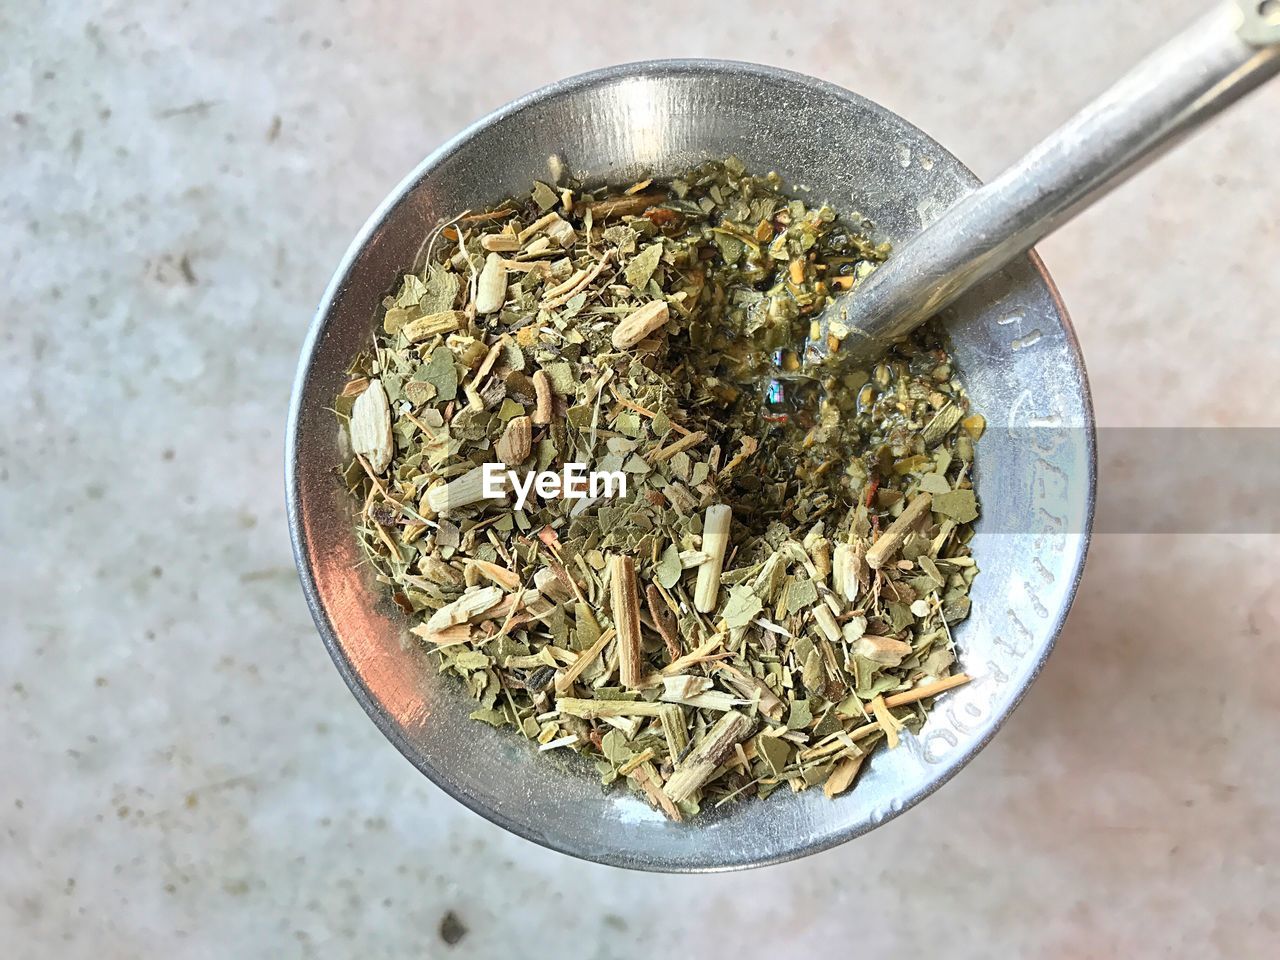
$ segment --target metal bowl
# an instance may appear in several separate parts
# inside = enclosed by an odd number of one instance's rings
[[[982,571],[972,589],[973,615],[954,632],[961,664],[976,680],[939,698],[920,734],[873,756],[852,792],[831,802],[816,790],[724,805],[689,823],[674,824],[625,789],[603,790],[589,762],[538,754],[520,737],[467,719],[472,703],[408,637],[406,620],[359,563],[352,506],[335,470],[344,456],[331,406],[352,356],[369,346],[378,304],[416,260],[425,234],[440,218],[526,192],[556,153],[577,177],[620,182],[682,171],[703,160],[737,154],[754,171],[776,170],[808,199],[867,216],[882,239],[902,240],[979,183],[957,159],[910,123],[860,96],[803,75],[747,64],[711,61],[654,61],[608,68],[558,83],[502,107],[433,153],[382,203],[353,242],[325,294],[303,348],[289,412],[286,459],[289,528],[304,590],[321,637],[353,693],[389,740],[438,786],[486,818],[530,840],[582,858],[632,868],[672,871],[718,870],[773,863],[825,849],[868,831],[930,795],[984,746],[1026,691],[1048,655],[1071,604],[1083,565],[1093,507],[1095,460],[1092,414],[1082,361],[1066,313],[1038,258],[1025,256],[947,312],[955,355],[974,403],[992,425],[979,445],[976,480],[984,511],[972,546]]]

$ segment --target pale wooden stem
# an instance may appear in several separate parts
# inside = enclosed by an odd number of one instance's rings
[[[969,682],[972,678],[966,674],[961,673],[953,675],[932,683],[922,685],[907,691],[889,696],[884,698],[885,706],[892,708],[918,702]]]
[[[695,609],[704,613],[710,613],[716,609],[724,560],[729,546],[732,511],[729,505],[717,504],[707,508],[705,515],[702,548],[708,556],[698,570],[694,601]]]
[[[701,430],[696,432],[684,435],[666,446],[659,449],[650,455],[649,459],[653,462],[660,463],[670,459],[679,453],[689,449],[707,439],[707,434]]]
[[[575,662],[562,674],[555,679],[555,691],[559,694],[569,690],[586,668],[599,657],[604,648],[613,637],[615,632],[612,627],[600,634],[593,644],[581,653]]]
[[[842,638],[841,630],[832,611],[824,603],[813,607],[812,614],[815,621],[825,636],[833,643],[839,643]]]
[[[640,616],[637,581],[634,560],[628,556],[614,556],[610,562],[610,593],[613,618],[618,637],[619,673],[622,684],[629,689],[636,689],[642,684],[643,675]]]
[[[609,717],[660,717],[665,704],[658,702],[584,699],[574,698],[559,698],[554,704],[561,714],[586,719],[597,719]]]
[[[669,309],[665,300],[656,300],[643,305],[623,318],[615,328],[611,338],[613,346],[620,350],[629,349],[666,324],[669,318]]]
[[[722,664],[717,668],[728,683],[744,697],[756,700],[762,713],[774,720],[779,720],[785,715],[786,709],[783,703],[762,681],[731,666]]]
[[[437,513],[445,514],[451,511],[486,499],[484,491],[484,466],[478,466],[441,486],[433,487],[427,491],[427,505]],[[504,489],[506,484],[504,479],[500,484]]]
[[[728,711],[714,724],[667,781],[663,791],[674,802],[679,802],[688,798],[705,784],[733,750],[734,746],[750,734],[754,726],[753,721],[743,714],[736,711]]]
[[[489,253],[478,280],[475,306],[477,313],[484,315],[498,311],[505,302],[508,284],[508,272],[502,262],[503,258],[497,253]]]
[[[535,412],[532,417],[533,423],[537,425],[548,425],[551,421],[553,402],[553,394],[549,377],[544,370],[539,370],[534,373],[532,378],[536,396],[536,403]]]
[[[865,558],[867,565],[872,569],[879,569],[893,559],[908,535],[922,516],[930,510],[932,498],[929,493],[923,492],[908,504],[897,519],[888,527],[867,551]]]
[[[828,799],[833,798],[849,788],[866,758],[867,753],[842,759],[823,786],[823,792]]]
[[[667,742],[669,754],[673,765],[684,751],[688,744],[688,733],[682,708],[675,704],[665,704],[660,715],[661,724]]]

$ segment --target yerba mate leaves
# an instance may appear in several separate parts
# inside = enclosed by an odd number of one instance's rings
[[[621,779],[673,819],[688,819],[709,803],[821,785],[829,797],[856,787],[857,771],[881,740],[894,743],[925,716],[920,702],[968,679],[955,673],[951,627],[967,615],[975,565],[967,544],[979,509],[972,482],[974,442],[983,432],[937,329],[921,329],[871,370],[837,375],[807,362],[806,341],[835,292],[854,288],[889,252],[829,209],[786,197],[776,176],[753,177],[733,159],[701,166],[668,183],[589,190],[563,176],[491,211],[469,212],[430,231],[425,269],[402,278],[369,353],[356,359],[335,406],[360,457],[341,473],[357,508],[365,561],[412,624],[411,632],[477,702],[474,719],[516,730],[543,751],[570,750],[592,756],[606,785]],[[568,475],[567,464],[580,464],[594,484],[579,500],[526,483],[536,471]],[[504,480],[486,493],[486,463]]]

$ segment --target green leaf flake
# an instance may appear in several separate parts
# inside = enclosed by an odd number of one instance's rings
[[[441,264],[433,263],[428,266],[423,278],[422,291],[418,301],[419,308],[423,316],[452,309],[460,288],[460,280],[457,275],[449,271]]]
[[[655,579],[663,588],[670,589],[679,581],[683,571],[679,550],[675,544],[669,544],[655,568]]]
[[[492,708],[490,709],[480,709],[473,711],[469,714],[469,719],[481,721],[496,727],[501,727],[508,723],[508,719],[505,708]]]
[[[611,730],[601,738],[601,751],[612,763],[620,765],[630,759],[633,753],[628,745],[625,735],[619,730]]]
[[[722,231],[718,230],[713,235],[713,239],[719,249],[726,264],[735,264],[741,256],[745,246],[740,239]]]
[[[458,653],[453,659],[453,663],[460,669],[467,670],[485,669],[491,664],[490,658],[482,652],[466,650]]]
[[[630,261],[625,270],[625,277],[628,283],[633,289],[640,290],[649,282],[661,259],[663,248],[661,243],[654,243],[646,247]]]
[[[798,730],[808,726],[812,721],[811,705],[809,699],[796,699],[792,703],[788,716],[786,726],[791,730]]]
[[[581,292],[570,298],[560,312],[560,319],[565,320],[570,319],[578,315],[586,303],[587,299],[587,292]]]
[[[535,204],[544,212],[549,210],[559,202],[559,195],[548,185],[540,181],[536,181],[532,191],[532,198]]]
[[[432,354],[429,361],[415,373],[414,379],[431,384],[436,388],[436,399],[442,402],[447,402],[456,398],[458,382],[452,351],[448,347],[438,346]]]
[[[791,582],[786,594],[786,610],[789,615],[794,614],[816,603],[818,599],[817,585],[811,580],[797,580]]]
[[[755,594],[749,585],[739,585],[732,589],[721,614],[731,628],[744,627],[749,623],[759,614],[763,607],[761,600]]]
[[[932,502],[932,511],[961,523],[973,521],[978,515],[976,499],[974,492],[966,489],[953,491],[935,496]]]
[[[776,737],[758,736],[756,742],[757,753],[764,758],[773,776],[781,776],[788,763],[791,752],[791,745],[786,741]]]
[[[399,332],[406,323],[423,316],[421,309],[416,304],[408,307],[393,306],[388,309],[384,318],[383,328],[386,333],[393,336]]]
[[[562,396],[574,396],[577,384],[572,364],[565,362],[558,362],[546,365],[543,368],[555,392]]]
[[[944,477],[936,472],[925,474],[921,477],[919,484],[920,490],[937,496],[951,492],[951,485]]]
[[[891,630],[895,635],[914,622],[915,618],[908,604],[893,602],[887,604],[891,620]]]

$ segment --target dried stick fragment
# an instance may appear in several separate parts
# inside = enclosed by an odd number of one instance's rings
[[[832,556],[831,577],[832,588],[837,595],[851,602],[855,601],[857,597],[857,579],[850,576],[852,546],[847,543],[838,543],[834,548]]]
[[[485,500],[484,466],[478,466],[441,486],[433,487],[427,491],[427,503],[431,510],[443,514]],[[505,487],[505,481],[501,485]]]
[[[832,737],[831,741],[820,746],[804,749],[799,752],[798,757],[804,761],[814,760],[837,753],[848,748],[843,738],[855,741],[860,741],[883,732],[881,725],[877,720],[855,728],[839,738]]]
[[[624,407],[651,419],[657,416],[656,412],[638,404],[622,396],[614,385],[610,385],[610,390],[617,402]],[[671,425],[672,430],[683,435],[688,435],[693,432],[672,420]]]
[[[504,598],[504,591],[496,586],[470,588],[457,599],[435,611],[426,623],[427,630],[436,631],[480,618],[489,613],[501,603]]]
[[[440,647],[469,643],[471,639],[471,625],[465,622],[437,629],[433,629],[424,624],[411,628],[410,632],[419,637]]]
[[[668,702],[681,702],[710,690],[713,682],[709,677],[697,675],[676,675],[662,678],[663,692],[661,699]]]
[[[870,702],[870,708],[880,727],[885,733],[887,746],[891,749],[896,749],[899,743],[899,731],[905,727],[903,723],[893,716],[886,704],[884,698],[878,695]]]
[[[655,300],[645,304],[624,317],[613,330],[611,338],[613,346],[620,350],[629,349],[666,324],[669,318],[669,309],[665,300]]]
[[[594,719],[628,717],[660,717],[664,704],[658,702],[584,699],[563,697],[556,700],[556,707],[561,714],[586,719]]]
[[[553,602],[559,603],[570,602],[574,600],[573,594],[557,573],[550,566],[544,566],[535,571],[533,578],[534,587],[545,597]]]
[[[543,296],[543,300],[552,300],[564,293],[573,293],[586,279],[589,271],[585,269],[580,269],[560,283],[547,289]]]
[[[501,208],[496,210],[472,214],[468,214],[458,217],[456,222],[463,223],[473,223],[499,221],[508,218],[518,212],[514,209],[510,208]]]
[[[480,365],[475,371],[472,377],[472,384],[479,384],[492,370],[501,355],[508,339],[504,336],[495,341],[490,347]]]
[[[503,259],[499,253],[489,253],[478,279],[475,307],[478,314],[488,314],[498,311],[506,300],[508,281],[508,270],[503,264]]]
[[[552,248],[552,244],[550,238],[546,237],[540,237],[535,239],[525,248],[518,254],[518,258],[525,259],[551,254],[558,252]]]
[[[520,249],[521,242],[515,235],[506,233],[483,235],[480,241],[481,248],[487,252],[513,252]]]
[[[914,526],[931,508],[932,496],[924,491],[908,504],[897,519],[888,527],[866,552],[865,561],[871,569],[879,569],[891,561]]]
[[[659,190],[645,193],[606,199],[592,204],[588,207],[594,221],[602,221],[612,217],[641,214],[651,206],[661,203],[667,199],[667,192]]]
[[[849,788],[860,769],[868,754],[859,754],[859,755],[847,757],[840,761],[836,768],[828,778],[823,787],[824,795],[829,799],[842,793]]]
[[[508,422],[503,434],[495,446],[495,451],[502,462],[509,466],[514,466],[524,462],[531,454],[532,422],[529,416],[517,416]]]
[[[759,448],[759,441],[749,436],[743,436],[740,441],[740,449],[725,465],[720,472],[721,477],[728,474],[756,453]]]
[[[853,649],[855,654],[873,662],[895,668],[913,651],[911,644],[894,638],[874,635],[864,635],[855,642]]]
[[[682,655],[677,621],[655,584],[650,584],[646,590],[647,607],[655,628],[662,637],[667,649],[669,661],[674,661]]]
[[[839,596],[846,599],[848,556],[851,547],[848,543],[840,542],[833,547],[831,573],[831,585],[834,592]]]
[[[752,731],[754,723],[744,714],[732,710],[727,712],[712,726],[670,777],[664,787],[664,792],[674,802],[685,800],[707,783],[716,770],[733,751],[734,746],[746,738]]]
[[[542,426],[550,424],[552,416],[553,404],[553,393],[549,377],[544,370],[538,370],[533,375],[532,379],[536,397],[536,408],[532,418],[534,424]]]
[[[577,233],[569,222],[557,217],[555,221],[546,228],[546,235],[563,249],[567,249],[573,246],[577,239]]]
[[[506,590],[515,590],[521,585],[521,579],[518,574],[498,564],[483,560],[472,558],[467,561],[467,566],[476,571],[490,581]]]
[[[374,379],[354,402],[349,422],[349,434],[353,452],[366,458],[373,473],[377,474],[383,472],[391,462],[394,452],[394,443],[388,399],[380,380]]]
[[[549,276],[551,272],[551,265],[545,261],[520,261],[508,259],[504,259],[501,264],[510,271],[526,272],[537,272],[541,274],[545,277]]]
[[[947,677],[935,682],[921,685],[913,689],[884,698],[885,707],[892,708],[918,702],[969,682],[972,678],[966,674],[961,673]]]
[[[652,802],[661,809],[671,819],[676,822],[682,822],[682,816],[679,809],[663,792],[660,786],[660,779],[652,762],[645,761],[629,774],[641,787]]]
[[[649,456],[649,460],[655,463],[665,462],[679,453],[687,450],[697,445],[707,439],[707,434],[702,431],[697,431],[681,437],[666,446],[659,449]]]
[[[540,752],[546,752],[557,748],[571,746],[579,741],[579,736],[572,734],[540,743],[538,750]]]
[[[866,544],[860,541],[853,545],[851,555],[848,562],[847,574],[850,578],[851,589],[858,590],[867,590],[871,582],[870,570],[865,558],[867,550]]]
[[[816,573],[816,579],[823,583],[832,572],[832,544],[829,539],[822,537],[815,539],[809,550]]]
[[[714,611],[718,601],[721,574],[729,543],[732,514],[731,506],[718,504],[707,508],[705,515],[702,547],[708,558],[699,566],[695,589],[694,606],[699,612],[708,613]]]
[[[717,634],[710,639],[689,653],[672,662],[661,670],[661,675],[666,676],[676,675],[692,666],[702,663],[725,658],[732,655],[727,652],[716,652],[722,645],[725,638],[724,634]]]
[[[555,691],[559,694],[569,690],[586,668],[599,657],[604,648],[613,637],[615,633],[612,627],[600,634],[593,644],[581,653],[572,665],[562,674],[555,679]]]
[[[347,382],[339,396],[344,398],[357,397],[369,386],[370,380],[366,377],[358,377]]]
[[[841,629],[832,611],[824,604],[817,604],[812,611],[812,615],[819,628],[827,639],[833,643],[839,643],[842,638]]]
[[[566,221],[556,212],[550,212],[532,223],[518,234],[518,242],[522,244],[538,233],[545,230],[547,237],[556,243],[562,248],[567,248],[573,245],[577,238],[576,232],[570,223]]]
[[[563,291],[552,297],[549,290],[538,304],[543,309],[554,309],[564,304],[580,290],[589,285],[610,262],[612,255],[612,250],[606,250],[602,258],[584,273],[576,274],[570,279],[574,282],[566,288],[567,281],[559,287]]]
[[[651,746],[640,753],[634,756],[623,764],[618,769],[618,773],[624,776],[628,775],[639,766],[655,758],[656,752]]]
[[[554,212],[549,212],[536,220],[517,234],[518,241],[522,244],[555,222],[561,219],[558,213]]]
[[[467,317],[465,311],[447,310],[430,314],[405,323],[400,330],[410,343],[417,343],[436,335],[451,333],[460,329],[464,326]]]
[[[688,732],[683,710],[678,704],[664,704],[660,716],[660,720],[663,732],[667,742],[668,752],[673,762],[683,754],[688,745]]]
[[[726,664],[722,664],[717,669],[727,683],[740,693],[743,697],[758,702],[760,711],[766,716],[776,721],[781,719],[786,714],[786,708],[781,699],[777,697],[769,687],[760,680]]]
[[[640,616],[637,581],[634,560],[628,556],[614,556],[610,562],[610,594],[612,613],[618,637],[619,675],[624,688],[633,689],[640,687],[643,677]]]

